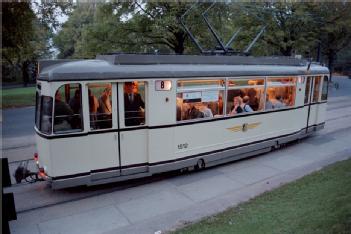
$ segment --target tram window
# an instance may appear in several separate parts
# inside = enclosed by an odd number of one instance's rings
[[[228,80],[228,84],[227,107],[227,114],[230,115],[242,114],[246,112],[250,112],[259,111],[263,110],[264,102],[264,79],[232,79]]]
[[[35,120],[35,124],[38,129],[40,129],[40,119],[41,103],[41,98],[38,92],[36,92],[36,107]]]
[[[89,108],[90,128],[91,130],[104,129],[112,128],[112,97],[111,99],[112,91],[112,87],[111,83],[92,83],[88,85]]]
[[[67,84],[62,86],[56,91],[55,95],[54,118],[54,132],[73,132],[82,130],[82,116],[81,93],[81,84]]]
[[[315,76],[314,83],[313,98],[313,102],[317,102],[319,101],[320,87],[321,82],[321,78],[322,77],[318,76],[316,78]]]
[[[309,99],[311,82],[311,77],[308,77],[306,82],[305,93],[304,104],[307,104]]]
[[[323,101],[327,100],[328,92],[328,76],[324,76],[323,83],[322,91],[321,100]]]
[[[296,78],[294,77],[284,77],[280,78],[269,78],[268,80],[266,96],[265,109],[267,110],[274,109],[278,109],[286,107],[292,107],[295,105],[296,87]]]
[[[263,86],[261,87],[244,88],[238,89],[228,90],[227,101],[227,114],[232,115],[238,114],[241,113],[259,111],[263,110],[264,91],[264,87]]]
[[[131,82],[125,82],[124,85],[124,107],[125,126],[135,126],[144,125],[145,123],[145,82],[135,81]]]
[[[223,107],[224,85],[224,80],[185,80],[181,81],[178,81],[177,88],[178,86],[177,95],[177,115],[176,117],[177,121],[181,121],[194,119],[205,118],[210,118],[223,116]]]
[[[48,96],[42,96],[41,99],[41,110],[40,119],[39,124],[40,122],[40,128],[39,126],[40,131],[47,134],[51,134],[52,128],[52,108],[53,98]]]

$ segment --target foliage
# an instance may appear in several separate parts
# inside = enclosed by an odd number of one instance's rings
[[[120,1],[116,0],[103,2],[87,1],[69,1],[61,2],[32,0],[32,2],[3,2],[3,15],[5,19],[3,27],[3,39],[2,58],[5,77],[9,78],[13,74],[26,68],[25,62],[51,56],[53,44],[58,51],[58,58],[93,58],[98,54],[119,51],[123,52],[172,53],[180,54],[199,53],[199,51],[180,24],[179,19],[185,12],[189,10],[184,20],[203,50],[211,51],[219,48],[219,43],[210,31],[204,20],[203,15],[205,11],[208,19],[220,41],[226,44],[235,32],[240,29],[238,36],[230,46],[233,51],[242,51],[250,44],[262,27],[266,25],[265,32],[252,49],[252,55],[277,55],[292,56],[296,54],[316,58],[320,48],[320,53],[332,69],[336,56],[343,56],[343,49],[350,46],[351,36],[351,3],[346,1],[338,2],[259,2],[255,3],[245,2],[212,2],[162,1],[158,2],[137,0],[133,1]],[[68,19],[62,26],[57,18],[66,14]]]
[[[327,168],[313,174],[269,192],[263,194],[245,203],[214,216],[205,219],[199,222],[188,226],[175,232],[176,234],[187,233],[349,233],[351,229],[351,163],[350,159],[346,161],[339,162]]]
[[[25,83],[32,74],[29,74],[30,63],[34,63],[37,59],[51,56],[51,48],[50,39],[52,35],[52,30],[56,27],[58,23],[56,18],[58,13],[57,9],[60,5],[64,10],[68,9],[68,3],[53,3],[45,1],[41,2],[40,4],[35,1],[31,2],[24,1],[22,2],[6,2],[2,3],[3,15],[4,20],[3,23],[3,36],[2,59],[3,76],[5,81],[18,80],[19,77],[22,77]]]
[[[28,87],[24,88],[17,88],[3,89],[1,93],[1,97],[2,103],[1,107],[4,108],[18,107],[29,106],[35,105],[35,92],[36,88],[34,87]]]

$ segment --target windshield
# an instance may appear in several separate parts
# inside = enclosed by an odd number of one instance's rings
[[[48,96],[46,96],[40,95],[37,91],[36,95],[36,99],[35,124],[38,130],[46,134],[51,134],[52,130],[52,108],[53,98]]]

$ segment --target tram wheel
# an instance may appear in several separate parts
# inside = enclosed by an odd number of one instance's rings
[[[205,163],[203,159],[199,159],[197,162],[196,166],[195,164],[195,169],[198,170],[205,168]]]

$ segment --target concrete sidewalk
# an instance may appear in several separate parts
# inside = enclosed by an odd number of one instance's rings
[[[304,140],[300,143],[257,157],[208,169],[200,172],[185,174],[160,181],[102,195],[39,209],[18,214],[18,220],[10,222],[11,232],[16,233],[135,233],[153,233],[159,230],[171,230],[190,222],[196,221],[206,216],[215,214],[283,184],[297,179],[334,162],[351,158],[351,123],[349,115],[351,115],[351,107],[342,110],[342,116],[331,113],[327,118],[331,119],[323,130],[316,135]]]

